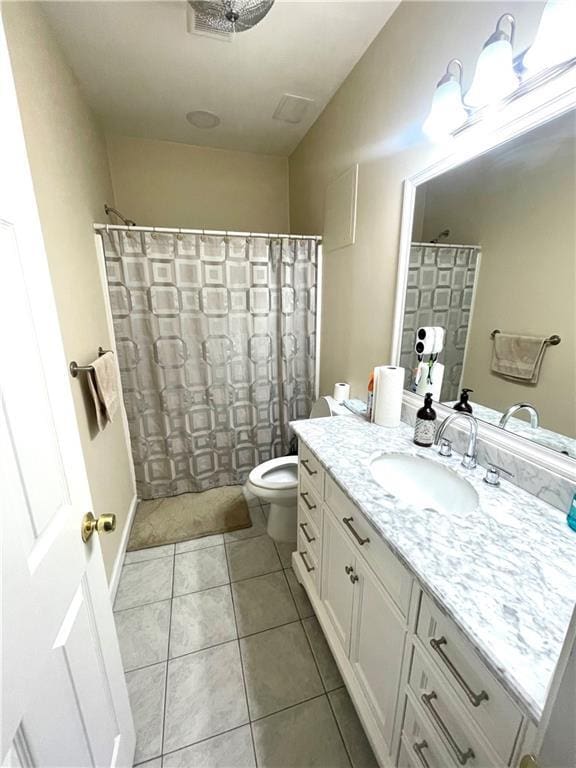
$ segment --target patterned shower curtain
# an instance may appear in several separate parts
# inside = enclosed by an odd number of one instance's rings
[[[314,396],[315,381],[317,242],[309,239],[195,235],[140,232],[126,230],[103,232],[103,238],[111,306],[139,497],[151,499],[244,482],[250,470],[261,462],[286,453],[289,447],[289,420],[308,417]]]

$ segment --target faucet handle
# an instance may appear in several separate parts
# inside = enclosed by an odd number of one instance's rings
[[[439,455],[446,457],[450,457],[452,454],[452,442],[446,438],[442,438],[440,441]]]
[[[500,486],[500,473],[502,472],[510,477],[515,475],[504,468],[499,466],[489,462],[484,480],[487,484],[493,486]]]

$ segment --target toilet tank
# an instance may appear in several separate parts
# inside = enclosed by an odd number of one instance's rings
[[[332,416],[351,415],[351,413],[342,403],[338,403],[332,396],[325,396],[319,398],[312,407],[310,414],[310,419]]]

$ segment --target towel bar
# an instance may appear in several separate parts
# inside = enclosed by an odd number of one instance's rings
[[[93,370],[93,365],[82,366],[78,365],[76,361],[71,361],[69,367],[70,373],[72,377],[76,378],[80,372],[87,372]],[[98,356],[100,357],[104,355],[109,350],[105,350],[100,346],[98,349]]]
[[[546,343],[552,346],[555,346],[561,343],[561,337],[556,334],[549,336]],[[498,329],[494,329],[490,335],[493,340],[495,335],[502,332]]]

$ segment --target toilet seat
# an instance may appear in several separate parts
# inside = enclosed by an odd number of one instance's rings
[[[285,456],[269,460],[259,465],[252,470],[249,475],[249,480],[255,487],[272,490],[289,490],[296,489],[298,484],[298,474],[297,470],[298,456]]]

